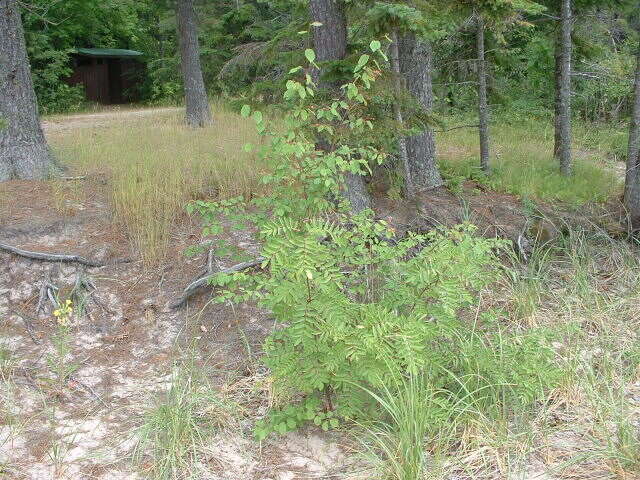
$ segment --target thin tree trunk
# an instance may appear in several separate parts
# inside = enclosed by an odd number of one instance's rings
[[[343,59],[346,55],[347,43],[347,22],[342,1],[336,0],[310,0],[309,4],[311,20],[322,25],[312,27],[313,42],[317,62],[335,61]],[[372,206],[367,190],[363,175],[346,172],[344,176],[344,183],[345,195],[350,204],[352,213],[358,213]],[[322,72],[315,68],[311,73],[314,81],[319,89],[337,89],[337,85],[321,81]],[[325,150],[333,148],[320,139],[317,147]]]
[[[559,69],[559,85],[558,102],[555,125],[556,131],[556,137],[559,144],[557,150],[557,155],[560,165],[560,170],[563,175],[570,175],[572,171],[572,158],[571,143],[572,139],[571,128],[571,67],[572,45],[571,35],[572,31],[572,21],[571,0],[562,0],[561,11],[561,29],[560,36],[561,50],[559,58],[560,62]]]
[[[19,8],[16,0],[0,0],[0,182],[14,178],[25,179],[44,179],[58,169],[45,139],[40,123],[36,96],[34,92]]]
[[[405,196],[408,198],[412,196],[414,192],[413,181],[411,174],[411,170],[408,157],[406,138],[402,135],[398,140],[398,153],[403,169],[405,180]],[[396,94],[400,94],[402,90],[401,70],[399,56],[399,37],[395,30],[392,34],[392,42],[390,48],[390,60],[394,76],[394,85]],[[394,102],[393,108],[395,119],[401,129],[404,124],[402,112],[399,102]]]
[[[203,127],[212,124],[212,117],[203,78],[200,60],[200,52],[198,39],[196,13],[193,4],[193,0],[177,0],[177,15],[178,33],[181,56],[181,68],[185,92],[186,110],[186,122],[193,127]]]
[[[433,108],[434,99],[432,85],[432,64],[433,54],[431,46],[428,42],[416,39],[415,35],[411,34],[400,37],[399,45],[400,69],[406,82],[407,88],[425,110],[430,113]],[[406,138],[406,145],[410,176],[415,190],[423,190],[441,186],[443,182],[436,163],[436,144],[433,130],[428,125],[423,132]]]
[[[633,110],[630,125],[628,153],[626,172],[625,191],[624,202],[630,218],[631,227],[634,232],[640,231],[640,44],[638,47],[636,68],[634,86],[634,97]]]
[[[558,29],[555,36],[554,57],[555,61],[554,66],[554,83],[555,87],[554,92],[554,148],[553,152],[555,159],[560,157],[561,140],[559,123],[560,117],[560,105],[561,77],[561,64],[562,52],[561,29]]]
[[[487,96],[487,78],[485,58],[485,45],[484,32],[485,34],[484,20],[481,14],[477,14],[477,21],[476,42],[478,61],[477,69],[478,75],[478,101],[479,123],[480,157],[480,164],[481,168],[485,173],[489,173],[489,160],[490,156],[489,143],[489,110]]]

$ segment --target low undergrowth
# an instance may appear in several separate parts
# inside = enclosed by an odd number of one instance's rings
[[[267,178],[270,194],[247,204],[198,202],[191,207],[203,216],[207,235],[221,232],[220,214],[236,221],[251,221],[259,227],[263,272],[213,276],[212,283],[222,288],[218,302],[255,300],[274,315],[277,328],[265,341],[263,362],[271,370],[272,394],[270,414],[256,424],[255,435],[262,440],[272,433],[285,433],[311,423],[326,429],[360,424],[366,451],[380,459],[382,477],[412,480],[429,472],[428,457],[447,454],[456,445],[474,443],[463,439],[476,429],[498,426],[499,438],[510,437],[515,425],[525,422],[566,382],[566,364],[553,346],[571,332],[570,326],[525,328],[510,324],[509,305],[487,305],[485,298],[502,283],[520,288],[518,268],[506,266],[503,259],[511,257],[507,242],[477,237],[472,226],[466,225],[398,238],[384,222],[372,220],[371,211],[351,216],[330,200],[341,196],[341,176],[346,172],[358,173],[366,163],[383,162],[386,156],[366,135],[367,86],[376,79],[375,56],[379,54],[379,43],[371,42],[372,56],[363,55],[355,68],[353,82],[344,86],[348,99],[316,103],[311,78],[289,80],[285,96],[291,113],[282,132],[270,130],[261,112],[252,113],[259,131],[272,139],[262,153],[273,174]],[[329,145],[335,133],[340,132],[339,148],[318,150],[313,142],[319,133]],[[314,53],[307,50],[306,56],[313,65]],[[249,106],[242,113],[250,116]]]
[[[598,136],[592,132],[592,136],[584,139],[586,151],[581,151],[580,143],[575,145],[575,162],[573,175],[567,178],[559,175],[558,161],[553,158],[553,131],[542,128],[540,124],[518,123],[511,125],[498,122],[492,128],[492,150],[491,173],[488,177],[479,168],[477,131],[473,129],[454,130],[438,134],[439,164],[450,186],[454,188],[466,179],[472,179],[493,190],[514,194],[522,198],[561,203],[577,206],[587,203],[604,202],[621,192],[622,181],[609,163],[608,157],[615,154],[597,142]]]

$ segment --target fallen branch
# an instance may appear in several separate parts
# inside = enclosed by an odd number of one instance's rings
[[[183,294],[177,299],[169,305],[169,308],[175,309],[181,306],[196,292],[200,289],[208,285],[209,281],[215,274],[208,274],[197,279],[191,283],[183,290]],[[262,263],[266,259],[263,257],[257,257],[256,259],[249,261],[237,264],[228,268],[220,270],[217,274],[226,274],[238,272],[255,267]]]
[[[4,243],[0,243],[0,249],[22,257],[37,260],[56,262],[63,262],[76,263],[90,267],[101,267],[106,265],[106,263],[90,260],[78,255],[48,253],[31,251],[24,250]],[[121,259],[112,263],[125,263],[130,262],[130,259]]]
[[[440,130],[434,130],[437,131],[435,132],[442,133],[454,130],[466,128],[479,128],[479,125],[461,125],[459,126],[455,126]]]

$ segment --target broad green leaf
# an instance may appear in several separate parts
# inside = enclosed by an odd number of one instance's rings
[[[368,63],[370,56],[366,54],[365,54],[360,57],[357,66],[356,64],[355,72],[357,72],[360,70]]]
[[[313,49],[306,49],[305,52],[305,56],[310,63],[314,63],[316,58],[316,55]]]

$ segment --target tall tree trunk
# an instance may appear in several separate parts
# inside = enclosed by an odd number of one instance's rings
[[[413,181],[408,156],[406,138],[402,135],[398,140],[398,153],[403,169],[405,180],[405,196],[408,198],[412,196],[414,191]],[[394,85],[396,94],[399,95],[402,90],[402,81],[399,54],[399,37],[395,30],[392,34],[392,42],[390,48],[390,61],[392,69],[394,73]],[[398,125],[402,128],[404,124],[402,112],[399,102],[395,101],[393,107],[394,115]]]
[[[347,43],[347,22],[343,4],[341,0],[310,0],[309,6],[311,19],[323,25],[312,27],[312,36],[317,63],[340,60],[346,57]],[[338,85],[333,85],[320,81],[322,73],[319,70],[314,68],[312,72],[312,79],[319,88],[334,88]]]
[[[212,117],[202,74],[196,15],[192,0],[177,0],[177,17],[178,33],[181,56],[181,68],[185,92],[186,108],[186,120],[189,125],[195,127],[203,127],[212,124]]]
[[[554,148],[553,153],[555,158],[559,158],[560,154],[561,142],[559,122],[560,116],[560,105],[561,77],[561,67],[560,69],[562,54],[561,30],[559,28],[555,36],[554,57],[555,61],[554,66],[554,83],[555,87],[554,92]]]
[[[571,0],[562,0],[561,9],[561,24],[560,41],[561,45],[558,86],[559,86],[558,101],[555,124],[557,141],[559,142],[557,149],[557,157],[559,161],[562,175],[570,175],[572,170],[572,158],[571,143],[572,139],[571,128],[571,67],[572,45],[571,32],[572,34],[572,21]]]
[[[310,0],[309,4],[311,20],[322,25],[312,27],[313,42],[317,62],[335,61],[343,59],[346,55],[347,43],[347,23],[342,0]],[[363,175],[346,172],[344,176],[345,196],[350,203],[352,212],[357,213],[372,207]],[[338,86],[321,81],[322,72],[315,68],[312,72],[312,77],[319,89],[336,89]],[[331,147],[321,140],[318,143],[318,148],[326,149]]]
[[[36,97],[34,92],[19,9],[16,0],[0,0],[0,182],[14,178],[25,179],[44,179],[56,169],[56,165],[49,149],[40,124]]]
[[[431,46],[428,42],[416,39],[415,34],[401,36],[399,43],[400,70],[406,82],[407,88],[425,110],[430,113],[433,108],[434,99],[432,87],[432,63],[433,55]],[[437,187],[443,184],[442,178],[438,170],[436,162],[436,148],[433,130],[429,126],[421,133],[406,138],[406,146],[409,168],[409,173],[415,190],[422,190]]]
[[[634,85],[634,100],[632,116],[630,124],[628,154],[626,170],[625,189],[624,202],[630,218],[631,227],[634,232],[640,231],[640,45],[638,45],[637,60]]]
[[[480,159],[480,164],[481,168],[485,173],[489,173],[489,159],[490,155],[489,144],[489,110],[487,96],[487,76],[485,58],[485,31],[484,20],[481,14],[477,14],[477,19],[476,42],[478,62],[477,66],[478,80],[478,101],[479,123]]]

